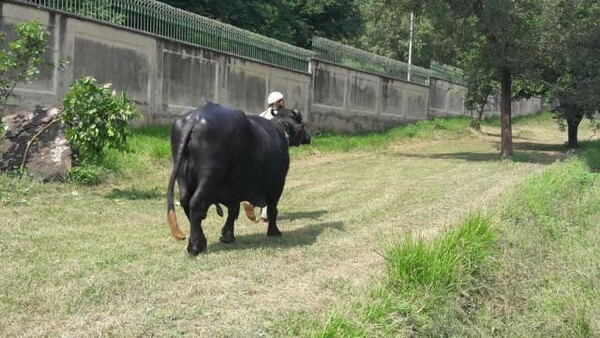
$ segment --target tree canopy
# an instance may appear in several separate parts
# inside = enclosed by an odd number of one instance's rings
[[[162,2],[214,19],[301,47],[309,47],[313,36],[320,36],[339,41],[354,38],[360,35],[362,31],[362,19],[357,0],[232,0],[224,1],[202,0],[163,0]]]
[[[539,53],[542,65],[541,70],[541,80],[548,87],[549,95],[555,99],[554,104],[556,114],[561,125],[566,121],[568,132],[568,145],[575,148],[578,144],[577,132],[579,124],[584,117],[592,119],[600,107],[600,25],[597,20],[600,15],[600,3],[595,0],[564,1],[560,0],[546,0],[541,20],[547,29],[543,31],[539,45]]]

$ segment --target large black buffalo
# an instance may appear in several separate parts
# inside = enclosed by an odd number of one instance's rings
[[[274,119],[268,120],[258,116],[245,115],[242,111],[230,109],[214,103],[208,103],[179,118],[173,124],[171,136],[172,157],[174,166],[169,180],[167,193],[168,215],[168,223],[173,237],[184,240],[185,236],[178,226],[174,208],[174,187],[176,179],[179,186],[181,205],[190,223],[190,235],[187,249],[190,254],[196,255],[206,250],[207,242],[201,225],[210,206],[222,204],[228,208],[227,219],[221,231],[220,242],[227,243],[235,242],[234,223],[239,214],[241,201],[248,201],[256,206],[267,206],[268,220],[267,236],[280,236],[281,233],[276,224],[278,202],[282,193],[289,166],[289,158],[288,147],[310,143],[310,136],[299,112],[287,109],[281,110]]]

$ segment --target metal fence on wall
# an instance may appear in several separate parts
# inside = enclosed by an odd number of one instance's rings
[[[408,64],[404,62],[385,57],[362,50],[323,38],[315,38],[312,43],[312,47],[319,58],[338,64],[381,75],[399,79],[406,80],[408,72]],[[431,70],[411,65],[411,82],[427,85],[431,74]]]
[[[314,52],[291,45],[214,20],[173,7],[157,1],[149,0],[17,0],[19,1],[112,23],[164,37],[256,60],[302,72],[308,72],[309,59],[314,56]]]

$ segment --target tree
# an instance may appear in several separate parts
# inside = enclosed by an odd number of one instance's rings
[[[348,39],[359,35],[362,30],[362,22],[357,0],[231,0],[227,1],[193,0],[164,0],[163,2],[176,7],[233,25],[240,28],[244,29],[304,48],[310,47],[313,36],[321,36],[336,40]]]
[[[477,64],[484,59],[478,54],[482,49],[478,46],[474,46],[461,54],[462,58],[459,62],[460,66],[464,67],[462,78],[467,90],[464,103],[465,107],[472,112],[471,127],[477,131],[481,131],[481,122],[484,110],[488,102],[490,96],[499,92],[499,87],[495,70]],[[472,44],[479,44],[479,41],[473,40]]]
[[[44,28],[40,22],[34,21],[18,23],[15,27],[16,38],[8,43],[8,48],[0,50],[0,127],[3,132],[2,120],[5,113],[8,99],[14,95],[14,90],[17,85],[21,83],[27,83],[33,81],[39,73],[42,66],[51,64],[45,59],[44,55],[47,48],[46,43],[46,38],[49,34]],[[5,33],[0,31],[0,43],[5,39]]]
[[[600,3],[594,0],[563,1],[559,0],[547,0],[542,16],[543,23],[547,28],[543,34],[539,45],[541,58],[544,65],[541,77],[549,87],[550,95],[555,98],[555,111],[558,122],[563,128],[566,120],[569,147],[578,147],[578,129],[581,121],[585,118],[592,120],[600,108],[600,49],[600,26],[597,21],[600,16]]]
[[[538,18],[542,5],[540,0],[432,0],[428,1],[406,0],[388,0],[386,4],[398,11],[412,11],[418,16],[429,18],[436,33],[452,40],[455,46],[459,46],[458,57],[463,60],[468,60],[464,53],[477,57],[470,62],[463,62],[462,67],[466,73],[470,73],[469,67],[478,67],[493,75],[500,84],[501,92],[501,153],[503,157],[511,157],[513,153],[511,115],[511,96],[513,77],[525,76],[535,68],[535,48],[531,48],[539,41],[540,27]]]
[[[348,41],[348,43],[364,50],[393,59],[407,61],[409,52],[410,26],[410,11],[399,11],[389,5],[387,0],[368,0],[361,3],[360,8],[362,15],[364,27],[364,31],[358,38]],[[444,63],[453,63],[456,59],[456,47],[444,35],[436,34],[428,17],[420,16],[414,21],[412,64],[428,68],[433,60]]]

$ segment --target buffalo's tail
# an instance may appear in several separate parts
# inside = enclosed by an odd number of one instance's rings
[[[172,237],[181,240],[187,238],[180,228],[178,224],[174,206],[174,188],[176,179],[181,165],[183,153],[189,141],[190,135],[195,123],[196,119],[193,117],[184,125],[183,136],[180,141],[179,147],[174,159],[174,165],[169,180],[167,192],[167,221]]]

